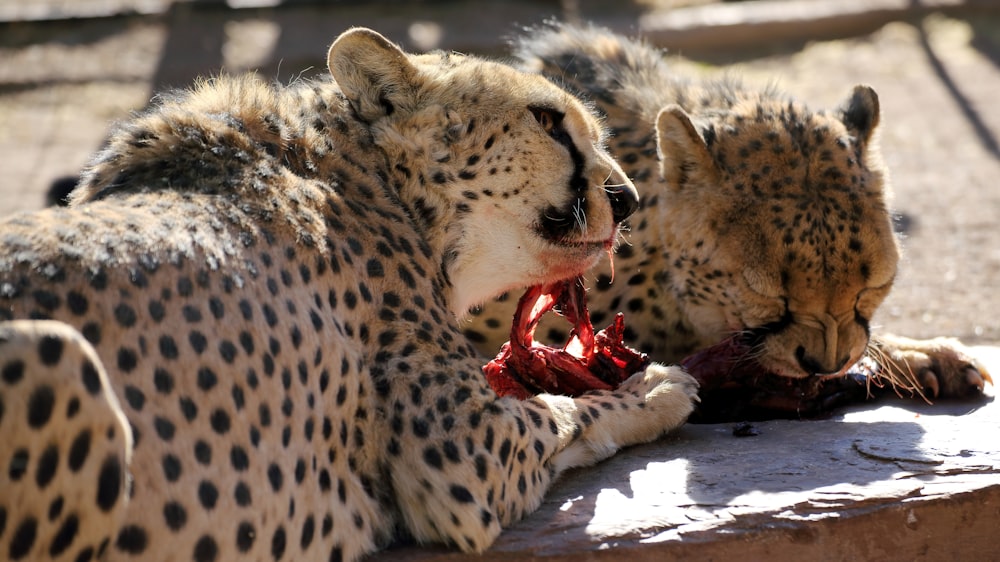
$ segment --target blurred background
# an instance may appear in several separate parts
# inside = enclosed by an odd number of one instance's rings
[[[697,75],[738,74],[750,85],[775,85],[816,108],[832,108],[844,100],[855,83],[871,84],[879,94],[882,108],[881,146],[893,178],[898,229],[904,237],[906,254],[895,290],[875,320],[885,329],[916,337],[954,335],[970,343],[1000,344],[1000,228],[1000,0],[753,0],[730,2],[699,0],[340,0],[0,0],[0,215],[42,208],[53,183],[69,184],[102,141],[112,123],[145,106],[158,89],[187,86],[197,75],[253,70],[284,83],[325,71],[325,53],[333,38],[352,25],[370,26],[411,51],[443,49],[505,57],[507,40],[522,28],[551,18],[596,22],[623,33],[642,36],[667,49],[676,72]]]

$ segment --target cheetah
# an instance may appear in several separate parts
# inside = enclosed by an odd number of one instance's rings
[[[543,394],[524,401],[496,397],[482,375],[483,360],[461,332],[459,320],[470,308],[505,291],[580,275],[614,245],[619,225],[639,204],[635,188],[605,150],[602,125],[582,103],[541,76],[470,56],[441,53],[410,55],[372,30],[354,28],[338,37],[328,51],[329,77],[277,86],[252,76],[206,79],[187,92],[160,95],[154,107],[122,124],[83,175],[69,206],[7,217],[0,225],[0,558],[7,560],[352,560],[397,541],[440,542],[465,551],[483,551],[507,525],[536,510],[552,481],[568,468],[592,464],[629,445],[653,440],[684,422],[696,398],[696,383],[679,367],[652,365],[616,389],[573,398]]]
[[[611,150],[640,190],[641,207],[628,221],[630,230],[612,263],[604,262],[590,274],[588,302],[595,325],[609,322],[618,310],[626,314],[625,341],[660,362],[671,364],[737,333],[752,350],[760,365],[776,375],[759,379],[761,384],[824,385],[816,409],[891,391],[930,398],[979,396],[990,376],[956,340],[945,338],[921,341],[871,331],[868,322],[891,289],[900,256],[888,206],[888,171],[879,156],[875,138],[880,117],[877,93],[867,86],[856,86],[838,110],[813,111],[774,89],[748,89],[731,76],[720,80],[695,80],[676,75],[658,49],[598,27],[555,23],[527,32],[513,47],[524,69],[544,74],[596,105],[612,133]],[[486,353],[508,338],[514,299],[503,298],[476,312],[464,331]],[[707,421],[788,415],[765,407],[759,411],[733,404],[710,420],[699,414],[719,397],[708,397],[703,386],[698,419]],[[864,378],[865,386],[841,375],[865,355],[881,365],[881,376]],[[566,341],[566,322],[548,320],[537,331],[553,342]],[[816,415],[804,401],[791,412],[792,417]],[[742,388],[735,402],[752,402],[753,388]]]

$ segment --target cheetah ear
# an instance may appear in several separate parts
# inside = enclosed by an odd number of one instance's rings
[[[676,189],[682,187],[697,176],[714,184],[718,171],[705,140],[698,132],[690,117],[680,106],[672,104],[661,109],[656,119],[657,146],[662,175],[669,187]]]
[[[366,28],[353,28],[340,35],[331,46],[328,53],[328,68],[359,117],[369,123],[393,113],[398,109],[410,106],[415,95],[415,84],[417,70],[411,63],[407,55],[397,46],[378,33]]]
[[[870,140],[879,123],[880,115],[880,108],[877,94],[871,87],[864,85],[856,85],[851,95],[840,108],[841,120],[852,134],[858,139],[861,144],[867,144]]]

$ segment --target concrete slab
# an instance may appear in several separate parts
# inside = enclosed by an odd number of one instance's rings
[[[826,420],[759,422],[754,437],[734,437],[733,425],[689,425],[657,443],[630,449],[594,468],[575,470],[560,481],[536,513],[505,532],[483,557],[467,556],[435,547],[391,550],[370,559],[405,562],[612,560],[849,560],[990,560],[1000,555],[1000,546],[992,539],[1000,512],[1000,406],[991,387],[989,396],[974,403],[927,404],[897,400],[855,408]],[[995,372],[1000,372],[1000,347],[979,347],[974,352]]]

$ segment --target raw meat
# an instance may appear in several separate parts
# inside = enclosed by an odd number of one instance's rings
[[[626,346],[623,341],[624,317],[619,312],[611,325],[595,334],[585,302],[586,290],[581,277],[565,281],[531,287],[520,300],[514,316],[510,340],[502,346],[499,354],[483,368],[488,382],[497,394],[522,399],[528,398],[540,392],[576,396],[591,390],[615,388],[632,374],[645,368],[650,363],[647,356]],[[568,342],[562,349],[534,342],[534,332],[542,316],[554,308],[573,326]]]

